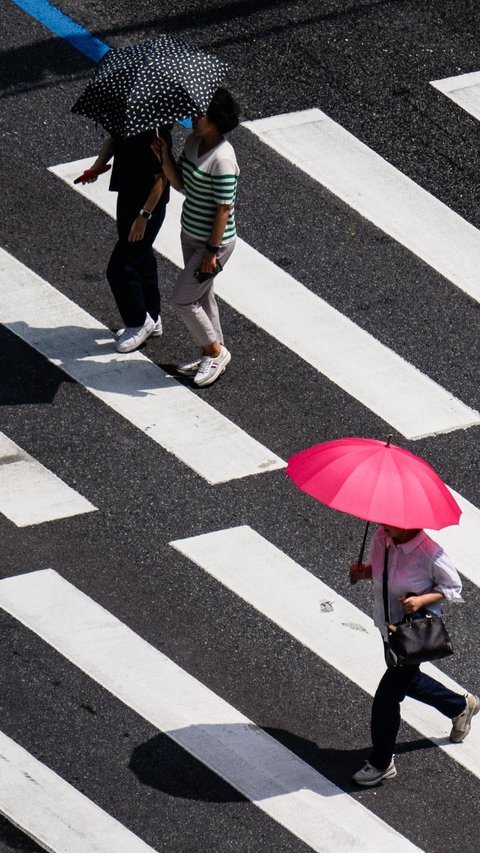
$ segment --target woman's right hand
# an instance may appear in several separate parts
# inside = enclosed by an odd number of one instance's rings
[[[353,563],[350,567],[349,573],[350,583],[354,584],[361,580],[372,580],[372,566],[368,564],[363,564]]]
[[[156,136],[151,144],[151,148],[153,152],[159,161],[162,166],[165,160],[168,156],[168,147],[165,139],[160,136]]]

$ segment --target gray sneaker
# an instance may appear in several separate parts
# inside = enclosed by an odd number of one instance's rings
[[[222,344],[220,354],[215,357],[204,355],[201,360],[200,365],[193,380],[195,385],[202,387],[212,384],[225,370],[231,359],[231,354]]]
[[[119,353],[127,353],[136,350],[151,334],[155,325],[148,313],[145,322],[141,327],[126,327],[122,335],[116,340],[116,348]]]
[[[154,325],[153,331],[151,332],[150,337],[158,337],[162,336],[163,332],[161,317],[159,316],[157,320]],[[121,328],[115,333],[115,336],[118,340],[125,332],[125,328]]]
[[[353,775],[352,781],[358,785],[365,787],[371,787],[379,784],[382,780],[394,778],[397,774],[397,772],[393,757],[388,767],[384,770],[377,769],[367,761],[365,763],[363,768]]]
[[[469,733],[473,716],[477,714],[480,710],[480,698],[474,695],[467,693],[465,697],[466,699],[466,706],[464,711],[458,716],[452,719],[453,725],[450,734],[450,741],[454,743],[458,743],[463,741]]]

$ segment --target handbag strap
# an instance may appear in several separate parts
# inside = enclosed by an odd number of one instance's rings
[[[387,545],[385,549],[382,583],[383,599],[385,619],[385,624],[389,624],[390,620],[389,611],[389,605],[388,582],[388,561],[389,549]]]

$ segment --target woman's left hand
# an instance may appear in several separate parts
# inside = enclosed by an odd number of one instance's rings
[[[423,605],[422,596],[408,596],[410,597],[400,599],[404,611],[406,615],[410,615],[414,613],[420,609]]]

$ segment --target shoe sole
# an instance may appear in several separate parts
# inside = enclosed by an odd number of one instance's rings
[[[210,377],[205,381],[196,382],[194,378],[194,383],[198,388],[205,387],[210,385],[218,379],[225,371],[227,367],[231,360],[231,353],[228,353],[228,357],[218,367],[216,372]]]
[[[359,781],[354,778],[352,781],[356,784],[362,787],[373,787],[381,783],[382,781],[394,778],[397,776],[397,772],[396,767],[394,767],[379,778],[371,781]]]

